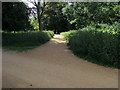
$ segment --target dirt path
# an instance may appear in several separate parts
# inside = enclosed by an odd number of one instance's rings
[[[105,68],[105,67],[90,63],[81,59],[80,59],[72,54],[71,51],[68,50],[66,45],[65,42],[60,35],[55,35],[54,38],[45,44],[37,48],[27,52],[20,53],[9,51],[3,51],[3,88],[117,88],[118,86],[118,70],[114,69]]]

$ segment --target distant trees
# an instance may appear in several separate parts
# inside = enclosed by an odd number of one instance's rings
[[[28,0],[28,2],[32,3],[36,7],[31,10],[35,10],[36,9],[36,13],[37,13],[37,21],[38,21],[38,26],[39,27],[38,30],[42,30],[42,17],[44,12],[44,8],[45,8],[46,4],[44,0],[43,1],[42,0],[40,1],[39,0],[37,1],[37,0]],[[34,11],[33,11],[34,12]],[[33,14],[34,14],[34,13]],[[35,17],[34,17],[35,18]]]
[[[85,27],[89,25],[91,25],[99,23],[104,23],[111,24],[115,22],[118,22],[119,18],[119,14],[120,6],[119,7],[118,2],[83,2],[85,3],[81,2],[74,2],[70,3],[67,5],[66,6],[63,10],[64,15],[66,15],[68,19],[69,20],[71,25],[73,25],[74,24],[76,28],[77,29]]]
[[[58,33],[69,30],[68,28],[69,22],[67,19],[67,18],[64,14],[63,16],[62,10],[66,5],[68,3],[62,2],[47,2],[47,4],[45,8],[45,11],[43,17],[43,29],[54,30],[55,33]]]
[[[26,0],[28,1],[34,5],[34,7],[30,8],[29,6],[29,8],[22,2],[3,2],[2,5],[2,11],[3,21],[2,19],[3,26],[3,30],[12,31],[19,31],[23,30],[25,31],[33,28],[36,30],[53,30],[56,34],[56,32],[59,33],[65,31],[76,29],[83,28],[87,26],[96,24],[101,23],[112,24],[115,22],[119,22],[119,13],[120,7],[118,4],[118,2],[70,2],[45,2],[45,0],[40,0],[42,1],[36,0]],[[31,14],[32,16],[29,15]]]
[[[24,31],[28,30],[32,28],[30,24],[29,17],[29,13],[26,5],[22,2],[2,2],[2,29],[8,31]]]
[[[43,30],[43,29],[46,30],[44,29],[49,30],[54,30],[54,32],[59,32],[57,33],[64,31],[69,30],[67,26],[68,26],[69,23],[66,16],[64,14],[63,16],[62,10],[66,5],[68,3],[63,2],[65,3],[61,2],[44,2],[45,1],[43,0],[43,2],[37,2],[39,1],[33,0],[35,1],[27,0],[30,2],[35,6],[31,8],[32,10],[31,14],[33,14],[33,18],[31,20],[32,25],[36,28],[34,29]],[[38,25],[39,26],[36,26],[34,25]],[[38,24],[37,23],[38,21]]]

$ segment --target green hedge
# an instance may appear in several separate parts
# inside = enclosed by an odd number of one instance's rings
[[[54,36],[54,32],[52,31],[40,31],[42,32],[38,31],[36,32],[21,32],[11,33],[7,33],[3,32],[2,35],[2,46],[6,48],[9,47],[7,48],[14,47],[18,47],[22,49],[22,48],[27,47],[32,47],[37,46],[43,44],[48,41]]]
[[[120,60],[120,53],[119,49],[120,51],[119,42],[120,44],[119,36],[120,24],[115,24],[111,26],[104,24],[98,24],[100,25],[91,26],[84,28],[75,32],[70,32],[72,31],[63,33],[61,34],[66,38],[64,39],[68,40],[68,45],[71,50],[77,55],[81,57],[83,57],[87,59],[87,60],[92,62],[95,63],[102,65],[108,66],[111,67],[120,68],[118,60]]]

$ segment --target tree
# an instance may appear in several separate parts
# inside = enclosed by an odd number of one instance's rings
[[[2,29],[8,31],[25,31],[29,29],[33,29],[32,28],[30,24],[29,17],[29,13],[26,5],[22,2],[3,2],[2,5],[2,19],[3,17],[2,22]]]
[[[93,2],[88,2],[90,3],[86,2],[82,3],[83,2],[74,2],[72,3],[71,3],[67,5],[66,6],[63,10],[64,15],[66,15],[71,24],[71,25],[75,25],[76,29],[82,28],[87,26],[100,23],[113,24],[114,22],[118,22],[119,18],[119,15],[118,15],[120,7],[118,4],[118,2],[97,2],[99,3]]]
[[[42,23],[42,18],[44,11],[44,7],[45,9],[46,4],[44,0],[43,1],[39,1],[35,0],[34,1],[30,0],[27,0],[35,6],[36,7],[32,10],[35,10],[35,8],[37,13],[37,17],[39,28],[39,30],[42,30],[42,24],[41,21]]]
[[[66,5],[68,3],[64,2],[49,2],[45,3],[47,4],[45,8],[45,11],[43,17],[43,29],[45,29],[50,30],[48,29],[54,30],[55,34],[57,31],[57,33],[61,33],[60,32],[69,30],[68,27],[69,22],[68,21],[66,16],[64,14],[63,16],[62,10]]]
[[[43,2],[39,2],[41,3],[40,6],[41,6],[40,10],[41,11],[37,10],[38,5],[37,7],[38,4],[37,3],[35,7],[35,3],[37,2],[30,2],[34,4],[35,8],[33,6],[32,10],[33,9],[31,13],[32,13],[34,17],[34,21],[32,17],[31,22],[34,22],[31,24],[35,24],[32,26],[38,27],[34,25],[37,25],[36,20],[35,22],[37,16],[37,18],[38,24],[40,27],[38,28],[42,28],[41,31],[42,29],[47,30],[54,30],[55,34],[57,32],[59,33],[63,31],[69,30],[67,26],[69,25],[69,23],[66,16],[64,14],[63,16],[62,10],[66,5],[68,3],[64,2],[45,2],[43,5]],[[37,12],[41,12],[40,13],[40,17],[38,17],[39,15],[38,15],[39,13]],[[40,25],[39,24],[40,21]]]

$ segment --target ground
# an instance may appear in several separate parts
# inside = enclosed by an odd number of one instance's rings
[[[116,69],[112,69],[101,66],[94,64],[91,63],[81,59],[73,55],[73,53],[67,48],[66,43],[60,35],[55,35],[53,39],[41,46],[32,50],[26,52],[22,52],[8,51],[3,50],[3,82],[3,88],[118,88],[118,70]]]

